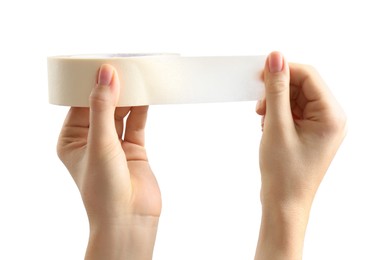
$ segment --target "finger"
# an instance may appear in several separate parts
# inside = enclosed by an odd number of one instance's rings
[[[262,116],[266,114],[266,98],[265,98],[258,100],[258,101],[256,105],[256,110],[257,114],[262,115]]]
[[[291,84],[300,88],[300,92],[302,92],[304,96],[307,101],[316,101],[322,98],[327,95],[328,89],[326,85],[323,80],[318,73],[313,67],[305,65],[299,64],[295,64],[291,63],[290,66],[290,80]]]
[[[266,100],[265,95],[263,98],[258,100],[256,106],[256,110],[257,114],[261,115],[265,115],[266,111]],[[262,70],[260,74],[260,78],[263,82],[264,80],[264,70]]]
[[[79,107],[71,107],[65,119],[63,126],[66,127],[72,127],[89,128],[89,108]]]
[[[88,133],[89,125],[89,108],[77,107],[71,107],[64,121],[63,127],[62,127],[60,135],[60,141],[64,141],[64,139],[66,139],[70,138],[74,140],[74,139],[79,138],[85,138],[85,140]],[[60,143],[57,144],[60,145]]]
[[[89,139],[92,144],[96,145],[97,148],[106,146],[114,140],[117,141],[117,135],[114,118],[115,108],[118,100],[120,88],[117,74],[114,68],[109,65],[101,65],[98,76],[98,81],[96,85],[93,89],[90,96],[90,128]]]
[[[300,109],[304,110],[305,107],[308,101],[303,92],[304,91],[299,91],[299,92],[295,100],[296,104],[298,105]]]
[[[262,132],[263,132],[265,121],[265,116],[267,115],[263,115],[261,119],[261,128]]]
[[[285,129],[285,127],[293,126],[293,120],[291,111],[290,100],[289,66],[280,52],[272,52],[268,57],[265,67],[264,74],[266,101],[266,127],[270,127],[270,129]]]
[[[294,120],[298,120],[303,119],[303,111],[295,101],[292,101],[291,110],[292,108],[292,115]]]
[[[88,134],[89,126],[89,108],[75,107],[71,107],[64,121],[63,127],[62,127],[59,140],[58,145],[59,146],[63,145],[63,142],[69,142],[70,140],[81,139],[85,139],[85,142]]]
[[[124,119],[128,114],[130,111],[131,107],[117,107],[115,111],[115,125],[117,133],[119,139],[122,139],[123,137],[124,123]]]
[[[303,119],[303,111],[307,102],[305,97],[301,90],[301,88],[293,85],[291,85],[290,88],[290,94],[291,98],[290,98],[292,114],[294,119]]]
[[[86,140],[88,135],[89,125],[89,108],[71,107],[66,117],[62,128],[59,137],[57,144],[57,153],[60,159],[63,160],[65,159],[65,156],[69,154],[69,149],[71,150],[73,146],[72,145],[76,140],[77,144],[77,147],[83,143],[86,144]]]
[[[132,107],[131,110],[130,114],[127,119],[126,126],[124,141],[132,143],[139,145],[144,146],[144,131],[146,123],[147,118],[148,106],[140,106],[136,107]]]

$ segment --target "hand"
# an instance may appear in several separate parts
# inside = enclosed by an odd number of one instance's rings
[[[102,65],[98,74],[98,81],[90,96],[90,108],[71,107],[63,126],[59,139],[57,149],[59,157],[66,166],[78,187],[86,209],[90,224],[91,233],[86,258],[99,259],[151,259],[161,208],[161,196],[157,182],[149,165],[144,144],[144,130],[146,122],[148,106],[115,108],[119,97],[120,85],[118,76],[114,68],[108,65]],[[124,131],[124,117],[128,116]]]
[[[288,64],[280,53],[274,52],[269,55],[263,75],[266,88],[266,98],[257,104],[257,113],[263,116],[263,134],[260,147],[260,164],[262,184],[261,193],[261,199],[263,210],[261,230],[256,259],[301,259],[303,240],[311,206],[316,192],[332,160],[346,133],[346,116],[316,71],[308,66],[296,64]]]

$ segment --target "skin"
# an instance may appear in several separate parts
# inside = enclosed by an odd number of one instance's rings
[[[144,132],[148,106],[116,108],[120,87],[118,75],[111,65],[103,65],[97,74],[97,83],[90,96],[90,108],[71,107],[64,123],[57,146],[58,155],[71,174],[79,190],[87,212],[90,224],[90,236],[85,259],[132,259],[141,260],[152,259],[153,251],[161,208],[161,195],[157,182],[149,165],[144,144]],[[263,135],[260,146],[260,152],[262,219],[255,260],[301,259],[305,232],[313,199],[322,179],[346,133],[346,118],[342,110],[316,71],[310,66],[295,64],[288,64],[280,53],[274,52],[269,55],[262,77],[266,87],[266,98],[257,103],[257,113],[262,116]]]
[[[346,134],[346,116],[315,69],[309,66],[297,64],[288,64],[280,53],[274,51],[268,57],[263,74],[266,91],[266,98],[257,104],[257,113],[263,116],[263,134],[260,146],[260,164],[262,184],[261,192],[262,212],[262,220],[255,260],[266,259],[301,259],[305,232],[313,199],[320,184],[335,154]]]
[[[161,194],[156,180],[148,162],[144,142],[144,131],[148,107],[130,107],[116,108],[120,87],[118,75],[112,66],[103,65],[98,74],[98,81],[90,96],[90,108],[84,108],[72,107],[66,118],[58,141],[57,150],[59,157],[70,172],[79,190],[86,209],[90,224],[90,236],[85,259],[151,259],[157,231],[158,222],[161,211]],[[124,120],[127,114],[128,118]]]

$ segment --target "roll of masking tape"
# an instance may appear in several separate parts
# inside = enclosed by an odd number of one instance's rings
[[[49,100],[50,104],[84,107],[89,107],[89,95],[96,83],[96,79],[99,68],[102,64],[109,64],[115,67],[118,73],[121,87],[118,106],[133,106],[159,104],[197,103],[214,102],[243,101],[256,100],[263,96],[264,86],[260,76],[265,64],[266,56],[234,56],[186,57],[168,54],[111,54],[109,55],[93,55],[59,56],[48,57],[48,74]]]

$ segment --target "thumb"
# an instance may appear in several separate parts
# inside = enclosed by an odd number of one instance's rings
[[[282,127],[283,129],[287,126],[294,123],[293,122],[292,114],[290,104],[290,80],[289,67],[282,54],[278,52],[273,52],[268,56],[264,71],[264,75],[266,103],[266,114],[265,129],[268,125],[272,131],[276,128]]]
[[[105,64],[100,67],[98,75],[97,82],[91,93],[89,100],[90,104],[90,128],[88,138],[91,143],[98,147],[105,147],[118,139],[115,125],[114,116],[115,110],[119,95],[120,89],[120,85],[118,77],[114,67]]]

